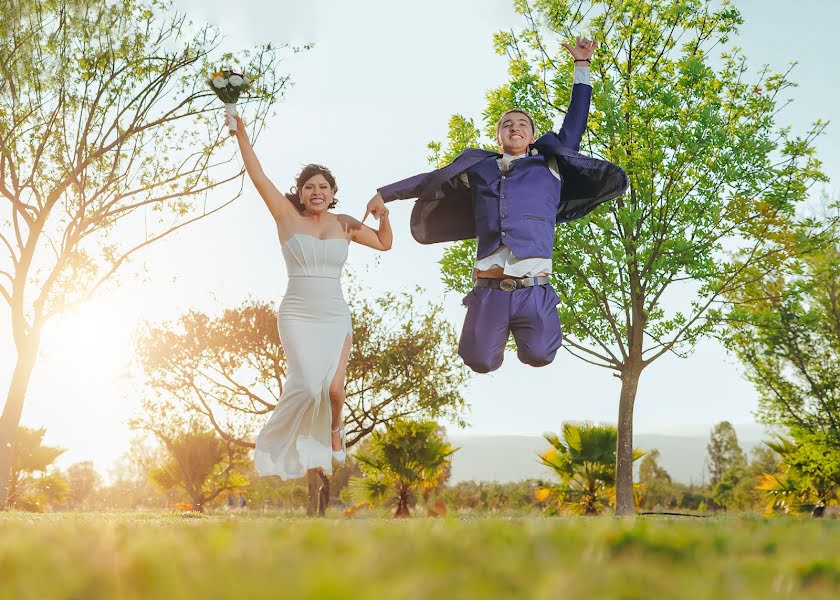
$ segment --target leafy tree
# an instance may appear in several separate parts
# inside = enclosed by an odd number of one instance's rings
[[[150,479],[164,491],[179,489],[188,497],[194,510],[204,511],[206,505],[224,492],[243,488],[249,484],[248,479],[240,472],[249,464],[247,451],[241,447],[223,440],[212,430],[207,430],[194,423],[190,423],[186,429],[155,430],[155,434],[162,444],[166,452],[165,460],[151,469],[149,473]]]
[[[738,443],[737,434],[731,423],[727,421],[720,421],[713,429],[710,436],[710,441],[707,446],[708,456],[708,467],[710,474],[710,485],[714,488],[720,481],[726,471],[743,469],[746,465],[746,456]]]
[[[552,432],[544,435],[551,447],[540,455],[541,462],[555,473],[560,480],[560,484],[540,486],[536,491],[536,499],[545,504],[550,512],[560,509],[568,510],[574,514],[597,515],[612,504],[615,482],[616,443],[617,432],[614,426],[566,423],[563,427],[562,438]],[[633,460],[641,458],[645,452],[634,449]]]
[[[835,241],[840,230],[829,230],[827,236],[809,236],[799,246],[799,258],[795,270],[788,273],[757,273],[752,289],[744,294],[754,300],[735,295],[736,308],[731,314],[728,344],[737,354],[760,395],[758,419],[766,424],[783,427],[797,441],[821,437],[834,450],[840,449],[840,305],[840,248]]]
[[[710,505],[714,505],[713,501],[706,486],[692,485],[687,485],[676,483],[674,485],[675,491],[679,499],[678,507],[690,510],[694,510],[704,512]]]
[[[666,469],[659,465],[660,454],[659,450],[655,449],[646,453],[640,462],[639,469],[640,506],[648,508],[663,507],[671,508],[677,505],[678,497],[671,478]]]
[[[746,465],[736,464],[725,471],[717,485],[713,489],[712,494],[715,504],[728,510],[752,510],[764,508],[764,495],[756,488],[762,480],[763,475],[767,473],[777,473],[781,468],[780,456],[768,446],[763,445],[752,448],[752,460]]]
[[[410,501],[426,490],[439,488],[448,476],[451,456],[457,449],[448,443],[435,422],[398,419],[388,424],[384,430],[377,430],[372,433],[365,447],[354,454],[363,476],[350,479],[350,493],[352,498],[357,504],[396,505],[395,517],[410,517]]]
[[[491,512],[502,511],[529,510],[535,506],[534,494],[537,484],[536,480],[525,480],[517,482],[476,481],[462,481],[456,484],[447,486],[441,491],[440,496],[444,503],[452,508]]]
[[[166,508],[170,503],[164,494],[158,490],[148,477],[149,472],[164,461],[163,451],[141,435],[129,440],[129,449],[118,458],[110,473],[110,484],[99,489],[91,502],[99,509],[108,510]]]
[[[594,106],[582,150],[625,167],[631,182],[627,194],[556,230],[552,281],[562,301],[558,307],[566,332],[565,349],[582,360],[609,369],[621,382],[618,404],[617,514],[633,514],[632,425],[635,399],[642,371],[666,353],[685,356],[719,325],[728,295],[751,284],[755,272],[773,272],[792,257],[792,221],[813,182],[826,180],[814,155],[814,140],[825,128],[820,120],[802,135],[796,135],[778,121],[791,85],[790,72],[776,73],[765,67],[752,76],[742,51],[730,45],[743,19],[731,3],[694,0],[517,0],[513,4],[524,20],[521,30],[495,34],[495,50],[509,59],[509,82],[489,92],[481,126],[462,116],[452,117],[447,146],[432,144],[438,160],[446,160],[468,145],[491,145],[493,124],[502,111],[518,105],[533,112],[539,130],[547,131],[567,104],[573,79],[571,63],[560,44],[587,30],[601,44],[592,61]],[[474,241],[449,246],[442,261],[443,278],[453,289],[465,292],[471,287]]]
[[[71,507],[78,509],[82,509],[86,508],[90,500],[93,498],[102,482],[101,478],[95,469],[91,461],[76,462],[68,468],[65,475],[69,488],[68,500]]]
[[[45,323],[54,316],[86,300],[104,286],[138,252],[183,227],[220,210],[240,194],[242,173],[234,147],[225,155],[221,151],[227,136],[218,102],[203,80],[219,61],[233,62],[233,57],[219,53],[222,35],[210,26],[198,28],[157,0],[106,2],[95,0],[3,0],[0,53],[0,297],[7,306],[17,356],[0,420],[0,507],[7,503],[12,448]],[[252,122],[259,129],[272,103],[282,95],[287,79],[278,68],[283,51],[268,45],[241,54],[243,66],[260,77],[255,90]]]
[[[43,438],[46,432],[45,428],[32,428],[20,426],[17,433],[14,450],[14,457],[9,484],[8,502],[10,506],[27,510],[40,511],[50,504],[62,503],[66,495],[66,483],[58,474],[46,474],[49,468],[60,455],[64,453],[65,449],[43,445]]]

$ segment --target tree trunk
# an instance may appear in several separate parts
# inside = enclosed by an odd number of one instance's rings
[[[317,469],[308,469],[307,474],[308,500],[306,513],[308,517],[313,517],[318,513],[319,495],[319,481]]]
[[[405,518],[410,517],[410,514],[408,506],[408,500],[409,500],[407,491],[399,491],[398,498],[397,509],[395,513],[395,518]]]
[[[616,465],[616,516],[628,516],[636,514],[633,491],[633,415],[634,405],[641,369],[630,361],[621,377],[622,384],[620,396],[617,432]]]
[[[318,497],[318,515],[324,517],[329,504],[330,494],[330,479],[319,469],[318,474],[321,480],[321,484]]]
[[[0,417],[0,509],[6,508],[10,485],[13,448],[19,425],[27,389],[36,360],[39,343],[38,335],[33,334],[25,338],[18,348],[17,362],[14,369],[2,415]]]
[[[321,469],[308,469],[307,474],[308,500],[307,505],[307,516],[311,517],[318,516],[324,517],[328,507],[330,498],[330,479],[325,475]]]

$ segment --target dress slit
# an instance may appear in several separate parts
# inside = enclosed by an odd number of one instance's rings
[[[328,392],[338,368],[347,338],[353,334],[349,309],[341,292],[340,275],[347,253],[347,241],[341,238],[324,240],[313,238],[303,242],[296,233],[283,246],[283,253],[289,272],[289,283],[278,313],[278,328],[287,363],[287,378],[276,408],[256,438],[254,456],[255,466],[260,475],[278,475],[284,479],[302,478],[309,469],[320,468],[327,474],[332,474],[332,409]]]

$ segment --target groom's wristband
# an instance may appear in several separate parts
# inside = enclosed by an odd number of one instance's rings
[[[587,65],[591,64],[591,59],[576,59],[575,58],[574,63],[580,62],[584,62],[588,64]]]

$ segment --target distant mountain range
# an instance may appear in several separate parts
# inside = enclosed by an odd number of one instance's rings
[[[494,435],[473,435],[462,433],[448,435],[451,443],[460,448],[453,456],[451,483],[468,480],[510,482],[524,479],[546,477],[547,471],[539,464],[537,456],[548,447],[548,443],[540,436]],[[708,476],[705,466],[711,425],[669,426],[674,433],[641,433],[634,436],[634,446],[644,450],[658,449],[661,456],[659,463],[668,471],[674,481],[685,483],[702,483]],[[762,427],[756,424],[735,425],[741,447],[748,453],[755,446],[768,439],[768,435]]]

